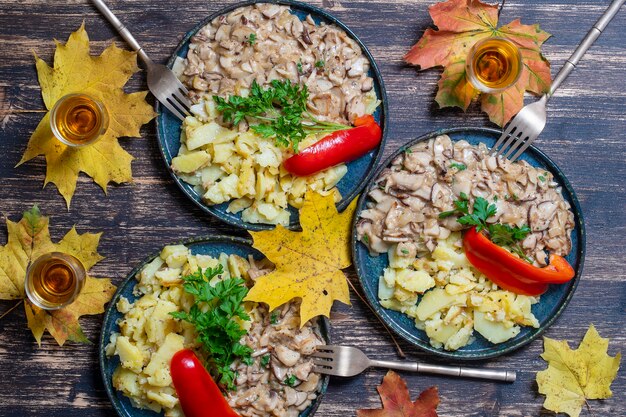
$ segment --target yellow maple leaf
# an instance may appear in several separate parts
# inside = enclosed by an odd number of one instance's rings
[[[49,218],[41,215],[36,205],[24,214],[22,219],[17,223],[7,219],[8,243],[0,248],[0,299],[7,300],[24,299],[25,309],[29,327],[40,346],[43,333],[47,329],[60,346],[68,340],[79,342],[90,342],[83,333],[78,320],[79,316],[97,314],[104,312],[104,306],[111,298],[116,288],[108,278],[97,279],[88,275],[84,286],[78,298],[71,304],[58,310],[50,311],[44,310],[31,303],[25,296],[24,282],[28,265],[41,255],[54,251],[58,251],[72,255],[79,259],[87,271],[103,258],[97,251],[101,233],[95,234],[87,233],[80,235],[73,227],[57,245],[51,241],[49,230]]]
[[[356,204],[356,199],[341,213],[337,212],[332,193],[325,197],[317,193],[310,191],[306,194],[303,206],[300,210],[300,221],[303,232],[290,231],[279,224],[273,231],[250,232],[254,241],[253,246],[264,254],[277,267],[274,271],[259,278],[247,295],[246,300],[266,303],[271,310],[295,298],[302,298],[300,315],[302,325],[315,316],[324,315],[328,318],[334,299],[350,305],[348,284],[345,276],[341,270],[351,265],[349,246],[351,231],[351,224]]]
[[[80,92],[88,94],[102,102],[109,112],[109,126],[101,139],[92,145],[79,148],[68,147],[55,138],[50,127],[50,112],[46,113],[29,140],[27,148],[18,166],[40,155],[46,155],[47,169],[44,186],[50,182],[54,183],[65,199],[68,209],[75,190],[79,173],[83,172],[90,176],[106,193],[108,182],[122,183],[132,181],[131,162],[134,158],[122,148],[118,141],[119,137],[140,137],[140,126],[151,120],[156,114],[145,100],[148,91],[125,94],[123,87],[133,74],[139,70],[136,61],[136,53],[119,49],[113,44],[103,51],[100,56],[91,56],[88,36],[83,24],[77,31],[71,34],[66,44],[56,43],[53,68],[48,66],[44,61],[35,55],[36,65],[44,102],[47,109],[51,110],[57,100],[67,94]]]
[[[537,373],[537,381],[540,393],[547,396],[543,405],[548,410],[565,413],[572,417],[578,417],[584,404],[590,399],[603,399],[612,397],[610,386],[615,378],[620,364],[621,352],[614,357],[607,355],[609,339],[600,337],[595,327],[591,324],[578,349],[574,350],[570,348],[567,342],[544,337],[544,352],[541,356],[548,364],[548,368]]]

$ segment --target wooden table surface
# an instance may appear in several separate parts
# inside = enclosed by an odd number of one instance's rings
[[[186,199],[167,174],[157,146],[154,123],[142,127],[142,139],[121,139],[122,146],[137,159],[133,162],[134,185],[111,186],[107,197],[91,179],[81,175],[70,211],[53,185],[42,190],[45,168],[43,157],[14,169],[44,110],[32,52],[51,62],[55,38],[64,41],[84,20],[92,41],[92,52],[100,53],[112,40],[122,45],[121,39],[86,0],[56,1],[0,0],[0,212],[15,221],[35,203],[52,219],[51,235],[57,241],[75,223],[80,233],[104,231],[99,252],[107,258],[91,270],[95,277],[110,277],[118,284],[140,260],[164,245],[182,238],[219,233],[245,234],[204,214]],[[594,323],[601,335],[611,338],[610,354],[626,348],[625,312],[626,302],[625,234],[626,230],[626,151],[626,10],[621,11],[556,95],[548,108],[548,124],[537,144],[562,168],[578,194],[586,220],[587,252],[583,276],[569,307],[546,333],[549,337],[568,340],[577,346],[590,323]],[[390,128],[385,155],[417,136],[438,128],[491,125],[475,105],[466,114],[456,109],[439,110],[433,100],[439,71],[418,72],[402,63],[402,56],[431,23],[426,7],[434,0],[318,0],[311,3],[326,8],[351,27],[371,50],[382,71],[389,99]],[[0,320],[0,416],[114,416],[105,392],[98,367],[97,344],[57,346],[48,334],[39,349],[27,326],[21,306]],[[523,416],[554,415],[542,408],[543,397],[536,392],[535,373],[546,366],[540,358],[542,343],[540,339],[513,353],[478,365],[518,370],[519,381],[511,385],[404,374],[414,399],[422,389],[437,384],[441,397],[439,416]],[[153,59],[164,63],[186,31],[203,18],[232,2],[189,0],[185,1],[109,0],[110,7],[133,32]],[[554,36],[543,47],[555,73],[605,8],[610,0],[508,0],[500,18],[505,23],[520,17],[524,23],[538,23]],[[333,323],[333,338],[338,343],[359,346],[373,356],[386,359],[397,358],[390,338],[361,301],[353,297],[353,307],[335,306],[339,316]],[[376,388],[386,371],[374,369],[352,379],[332,381],[317,416],[354,416],[356,408],[380,407]],[[626,416],[626,373],[622,369],[613,384],[613,399],[590,402],[591,410],[583,410],[582,416]],[[102,316],[91,316],[80,319],[88,337],[97,343]],[[431,360],[435,359],[403,343],[402,347],[410,359]],[[127,90],[145,89],[145,73],[133,77]],[[15,303],[0,301],[0,315]],[[0,225],[0,245],[6,242],[6,228]],[[350,268],[349,277],[356,283],[355,272]]]

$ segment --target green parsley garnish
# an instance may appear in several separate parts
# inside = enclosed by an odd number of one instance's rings
[[[543,182],[547,181],[546,180],[546,177],[542,175],[538,175],[538,179]]]
[[[463,208],[461,211],[464,215],[457,220],[460,224],[467,225],[476,226],[477,231],[479,232],[484,229],[489,229],[486,220],[496,214],[497,210],[496,206],[493,204],[489,204],[487,200],[481,197],[477,197],[474,202],[472,213],[469,213],[468,204],[468,199],[462,200]]]
[[[518,196],[516,194],[508,195],[508,193],[505,197],[506,200],[510,201],[514,201],[518,200]]]
[[[407,154],[411,154],[413,152],[411,148],[408,148],[404,150],[404,153]]]
[[[191,307],[188,313],[184,311],[169,313],[175,318],[186,321],[194,325],[198,334],[198,340],[208,352],[210,364],[220,383],[230,390],[235,390],[236,371],[230,369],[231,364],[238,359],[245,363],[250,362],[253,349],[238,342],[246,332],[234,318],[242,320],[251,320],[241,304],[248,291],[244,280],[240,278],[231,278],[219,281],[213,287],[209,282],[215,277],[223,273],[223,269],[220,264],[217,268],[208,268],[203,272],[200,267],[197,272],[183,277],[184,282],[183,287],[186,292],[194,296],[195,303]]]
[[[461,213],[463,214],[468,212],[468,197],[465,193],[461,192],[459,199],[453,202],[455,209],[453,210],[447,211],[440,213],[438,217],[442,219]]]
[[[255,33],[251,33],[248,37],[248,39],[247,40],[250,45],[254,45],[256,41],[256,35]]]
[[[401,252],[406,255],[410,254],[409,253],[409,250],[407,249],[401,249]]]
[[[213,96],[218,111],[222,112],[223,119],[227,122],[231,122],[236,126],[246,118],[252,130],[266,138],[275,138],[277,145],[290,146],[297,152],[299,143],[309,134],[320,133],[331,133],[338,130],[350,129],[350,126],[318,120],[307,111],[308,90],[306,85],[293,84],[288,80],[273,80],[269,88],[263,90],[255,80],[247,97],[233,95],[227,99],[217,96]]]
[[[270,323],[273,325],[277,324],[278,322],[279,313],[277,312],[272,312],[270,316]]]
[[[466,169],[467,167],[465,164],[453,162],[453,163],[450,164],[450,168],[455,168],[459,171],[462,171]]]
[[[269,364],[271,357],[270,353],[262,357],[260,361],[260,366],[263,368],[267,368]]]
[[[300,60],[297,64],[297,70],[299,74],[303,74],[304,70],[303,72],[303,65],[301,61]]]
[[[445,218],[454,215],[462,216],[456,220],[461,224],[468,226],[475,226],[478,232],[486,229],[492,242],[500,246],[506,247],[521,258],[530,263],[533,262],[524,253],[519,243],[531,232],[530,228],[526,225],[520,227],[501,224],[487,223],[487,219],[493,216],[497,213],[497,208],[495,204],[491,204],[485,199],[479,196],[475,199],[471,214],[469,211],[469,199],[466,194],[461,193],[459,199],[453,202],[455,209],[450,211],[442,212],[438,218]]]
[[[284,381],[283,381],[285,385],[292,387],[294,386],[296,381],[296,377],[293,375],[289,375],[291,376],[286,377]]]
[[[319,60],[315,62],[315,67],[318,68],[323,68],[325,65],[325,61],[323,60]]]
[[[362,238],[362,240],[365,244],[369,244],[369,237],[366,235],[365,234]]]

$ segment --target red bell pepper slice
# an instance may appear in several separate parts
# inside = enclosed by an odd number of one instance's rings
[[[474,226],[464,234],[463,243],[466,256],[472,265],[500,287],[519,294],[528,295],[539,295],[545,292],[551,283],[556,284],[564,283],[572,279],[575,275],[575,271],[563,257],[553,254],[549,255],[550,264],[543,268],[539,268],[515,256],[503,248],[490,241],[484,234],[477,232]]]
[[[355,127],[350,129],[336,131],[324,137],[314,144],[287,159],[283,163],[284,168],[293,175],[300,176],[308,176],[341,163],[352,161],[378,146],[382,137],[382,131],[372,115],[365,115],[356,119],[354,123]]]
[[[170,371],[172,378],[181,406],[186,417],[240,417],[231,408],[218,387],[202,364],[191,350],[185,349],[174,354],[170,366]]]

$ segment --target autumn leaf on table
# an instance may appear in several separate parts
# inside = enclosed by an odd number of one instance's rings
[[[607,355],[609,339],[600,337],[595,327],[591,325],[584,337],[578,349],[572,350],[567,342],[544,337],[544,352],[541,356],[548,364],[548,368],[537,373],[537,381],[540,393],[547,396],[543,405],[548,410],[565,413],[572,417],[578,417],[584,404],[589,400],[610,398],[612,394],[610,386],[617,374],[621,358],[621,352],[614,357]]]
[[[482,108],[489,116],[490,120],[500,126],[505,125],[522,107],[525,90],[539,95],[548,91],[551,84],[550,65],[541,52],[541,46],[551,35],[540,29],[538,25],[523,25],[519,19],[498,28],[498,6],[484,3],[477,0],[451,0],[431,5],[429,11],[437,30],[431,28],[427,29],[422,37],[403,58],[407,63],[418,66],[423,70],[437,66],[443,66],[444,70],[438,84],[436,100],[441,108],[455,106],[466,110],[471,102],[481,93],[469,83],[466,76],[466,58],[470,49],[477,41],[494,36],[505,38],[517,45],[521,52],[523,63],[522,73],[517,83],[500,93],[490,94],[483,93],[480,99]]]
[[[46,329],[52,335],[59,345],[63,345],[67,340],[78,342],[90,342],[84,334],[78,321],[80,316],[98,314],[104,312],[104,306],[111,298],[116,288],[108,279],[97,279],[87,275],[85,284],[78,298],[71,304],[58,310],[46,311],[34,305],[26,298],[24,284],[27,268],[29,264],[43,254],[55,251],[66,253],[79,259],[87,271],[103,258],[98,254],[97,249],[101,233],[95,234],[87,233],[79,235],[74,227],[56,244],[51,241],[49,230],[49,218],[41,215],[36,205],[24,214],[22,219],[17,223],[7,219],[8,243],[0,248],[0,300],[24,300],[28,325],[39,345]]]
[[[92,96],[104,104],[109,114],[109,127],[100,140],[91,145],[80,148],[69,147],[60,142],[54,137],[50,127],[50,112],[45,115],[30,138],[27,148],[18,166],[40,155],[46,155],[47,169],[44,186],[50,182],[54,183],[65,199],[68,207],[75,191],[78,175],[83,172],[90,176],[106,193],[108,182],[122,183],[132,181],[131,164],[133,157],[122,148],[118,141],[119,137],[140,137],[140,126],[151,120],[155,115],[151,107],[145,100],[147,91],[126,94],[123,89],[124,85],[138,69],[136,62],[136,53],[119,49],[113,44],[103,51],[100,56],[91,56],[88,36],[83,24],[77,31],[71,34],[66,44],[56,43],[53,68],[49,67],[43,60],[35,56],[38,75],[46,108],[51,110],[57,100],[67,94],[81,92]]]
[[[437,417],[436,409],[439,403],[438,389],[434,386],[424,390],[414,402],[411,401],[410,395],[405,380],[393,371],[389,371],[383,379],[382,384],[377,387],[383,405],[383,409],[365,409],[357,410],[357,417]]]
[[[254,242],[253,246],[264,254],[277,267],[274,271],[259,278],[246,297],[246,301],[265,302],[271,310],[295,298],[302,298],[300,315],[302,326],[314,316],[323,315],[328,318],[334,299],[350,305],[347,279],[341,270],[352,265],[349,247],[352,220],[356,204],[356,199],[341,213],[337,212],[333,195],[323,196],[310,190],[305,196],[304,204],[300,211],[300,220],[302,232],[291,231],[280,225],[271,231],[250,232]]]

